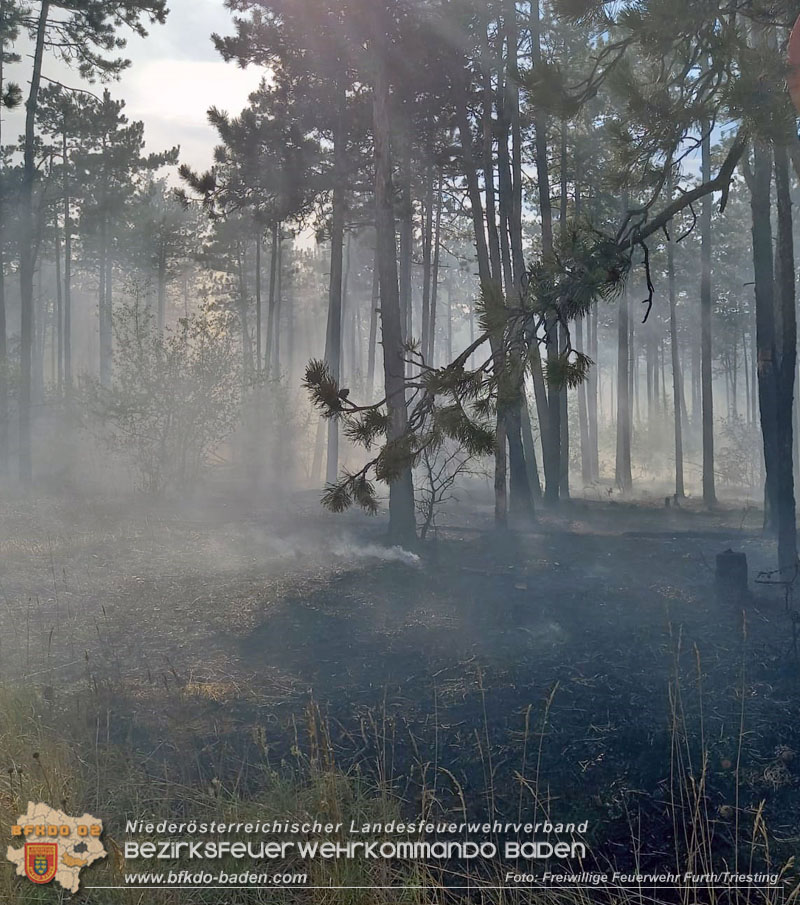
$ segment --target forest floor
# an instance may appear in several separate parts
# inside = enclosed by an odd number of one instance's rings
[[[676,828],[666,806],[689,794],[689,776],[705,776],[701,803],[721,852],[750,833],[761,801],[778,860],[796,850],[800,831],[800,660],[781,589],[753,582],[757,572],[772,568],[774,548],[761,537],[759,512],[728,504],[709,514],[693,504],[668,510],[649,502],[574,501],[540,517],[529,532],[493,533],[490,507],[476,501],[447,513],[448,525],[417,555],[380,546],[381,521],[321,513],[314,494],[260,507],[227,498],[175,508],[135,502],[50,498],[5,504],[0,519],[0,680],[7,685],[34,685],[59,720],[83,704],[96,715],[97,734],[121,744],[155,772],[171,771],[184,783],[222,782],[244,790],[257,774],[253,763],[290,761],[308,743],[308,714],[317,709],[340,767],[357,768],[401,796],[411,817],[418,813],[423,784],[437,803],[431,812],[516,819],[519,809],[557,820],[588,820],[598,856],[630,863],[632,834],[638,838],[642,867],[669,865]],[[744,605],[714,596],[714,556],[728,548],[748,553],[754,597]]]

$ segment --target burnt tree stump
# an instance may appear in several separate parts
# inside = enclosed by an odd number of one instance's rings
[[[716,564],[715,585],[717,598],[730,600],[736,603],[741,603],[749,600],[748,573],[748,566],[746,554],[738,553],[729,549],[716,556]]]

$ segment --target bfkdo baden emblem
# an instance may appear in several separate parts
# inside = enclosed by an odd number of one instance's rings
[[[56,875],[58,858],[58,845],[54,843],[43,843],[25,843],[25,873],[28,879],[37,884],[45,884],[51,881]]]

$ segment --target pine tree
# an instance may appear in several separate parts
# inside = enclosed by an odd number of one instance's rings
[[[33,46],[32,68],[26,106],[26,117],[23,147],[23,175],[20,200],[21,220],[20,284],[21,290],[21,367],[19,413],[19,458],[20,480],[27,485],[32,481],[31,413],[32,361],[34,326],[34,289],[36,212],[34,208],[36,173],[35,149],[37,112],[46,50],[76,68],[82,77],[111,79],[129,64],[124,58],[112,55],[125,45],[118,29],[126,27],[143,36],[147,33],[142,20],[164,23],[166,15],[166,0],[85,0],[78,6],[71,0],[39,0],[38,8],[26,22]]]

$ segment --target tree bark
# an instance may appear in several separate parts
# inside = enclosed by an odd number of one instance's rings
[[[750,179],[756,310],[756,334],[758,365],[758,394],[766,476],[765,487],[765,529],[777,534],[777,515],[780,509],[778,476],[780,472],[777,415],[778,380],[777,373],[776,309],[772,238],[771,205],[772,158],[770,145],[757,139],[753,144],[753,171]]]
[[[668,280],[670,323],[669,327],[670,335],[673,391],[674,423],[675,477],[675,493],[677,498],[682,499],[685,495],[683,449],[683,425],[682,376],[678,335],[675,263],[675,244],[670,233],[667,246]],[[668,188],[671,199],[673,187],[671,178]]]
[[[346,220],[346,201],[345,190],[347,159],[346,154],[346,93],[344,77],[340,75],[337,82],[338,106],[334,136],[334,185],[333,189],[331,237],[329,299],[326,339],[326,362],[333,377],[337,382],[341,380],[344,235]],[[339,467],[339,422],[334,418],[327,421],[327,441],[326,484],[336,483]]]
[[[430,338],[432,279],[433,257],[434,209],[434,191],[433,168],[429,163],[427,168],[422,233],[423,255],[423,287],[422,310],[421,339],[421,351],[426,363],[430,365],[429,349],[431,345]]]
[[[64,301],[63,326],[64,382],[68,394],[72,384],[72,235],[70,185],[69,180],[69,158],[67,140],[67,129],[65,121],[62,136],[63,145],[62,149],[64,165],[63,203],[64,209]]]
[[[560,388],[551,385],[548,389],[546,410],[542,408],[545,399],[538,399],[540,426],[542,433],[545,482],[545,501],[554,505],[560,500],[561,478],[561,421]],[[542,253],[545,258],[551,258],[554,252],[552,205],[550,189],[547,137],[547,115],[538,105],[534,115],[535,143],[535,154],[540,212],[542,224]],[[531,3],[531,25],[532,59],[534,67],[542,65],[540,8],[538,0]],[[546,325],[548,339],[547,346],[547,361],[552,366],[557,365],[559,354],[558,324],[555,316],[550,316]]]
[[[273,347],[274,343],[274,331],[276,291],[278,268],[279,240],[282,225],[277,221],[271,224],[270,272],[267,323],[267,330],[265,342],[265,357],[264,368],[266,377],[269,381],[272,375],[271,371]]]
[[[33,285],[35,264],[34,235],[34,185],[36,173],[35,156],[35,127],[47,23],[50,7],[49,0],[42,0],[37,26],[32,73],[26,111],[23,173],[20,202],[21,237],[20,255],[21,324],[20,345],[21,365],[19,403],[19,473],[21,483],[26,486],[32,482],[31,398],[32,386],[32,360],[34,333],[34,289]]]
[[[374,393],[375,365],[377,346],[377,338],[380,295],[379,264],[378,260],[377,237],[376,238],[376,248],[374,253],[371,298],[369,340],[367,375],[368,400],[372,401]]]
[[[436,335],[437,309],[441,255],[441,228],[442,206],[442,175],[440,171],[436,196],[436,208],[434,228],[434,242],[431,288],[430,317],[428,359],[433,367],[435,366],[436,356]]]
[[[778,539],[778,560],[782,575],[792,578],[797,564],[797,540],[794,477],[793,409],[797,361],[797,336],[796,295],[791,190],[788,153],[785,145],[776,142],[774,151],[777,216],[777,263],[776,282],[778,334],[776,338],[778,358],[776,404],[776,427],[778,455],[777,493],[778,509],[776,516]]]
[[[629,298],[626,290],[620,296],[618,311],[618,349],[617,372],[617,430],[615,482],[621,492],[628,493],[632,490],[631,451],[631,403],[630,361]]]
[[[384,374],[389,424],[387,434],[388,444],[403,444],[408,418],[405,390],[405,362],[400,293],[398,281],[394,189],[392,174],[390,92],[386,63],[387,26],[384,8],[376,8],[373,12],[373,64],[374,68],[373,105],[376,223],[381,299],[381,317],[384,359]],[[411,468],[409,464],[402,467],[399,475],[390,485],[389,520],[389,541],[410,546],[416,541],[415,502]]]
[[[63,387],[63,297],[61,263],[61,241],[59,228],[56,217],[55,231],[56,305],[54,316],[55,323],[54,338],[56,357],[56,383],[59,395]]]
[[[5,271],[5,187],[4,183],[5,173],[0,175],[0,473],[4,475],[8,472],[9,462],[8,385],[7,325]],[[4,90],[5,81],[4,64],[4,44],[0,41],[0,95]],[[2,118],[0,110],[0,147],[2,147]],[[0,0],[0,14],[2,14],[3,4]]]
[[[412,274],[414,227],[414,207],[412,193],[411,133],[408,128],[401,128],[398,140],[400,161],[399,171],[400,187],[400,258],[399,287],[402,318],[403,338],[404,343],[410,342],[413,336],[413,319]]]
[[[589,430],[587,395],[587,385],[585,381],[578,387],[578,405],[581,459],[581,476],[584,487],[592,484],[592,475]],[[575,324],[575,337],[578,350],[586,355],[583,318],[577,318]]]
[[[256,370],[259,375],[261,371],[262,351],[262,334],[263,330],[262,319],[262,238],[260,231],[256,239],[255,270],[256,316]]]
[[[703,455],[703,472],[702,479],[704,505],[711,507],[716,504],[715,476],[714,471],[714,422],[712,360],[713,356],[712,339],[711,233],[712,217],[712,196],[708,195],[703,198],[701,217],[701,388]],[[711,160],[710,127],[708,123],[703,123],[704,137],[702,141],[702,182],[708,182],[711,177]]]
[[[589,316],[589,354],[594,364],[587,380],[587,399],[591,460],[592,481],[598,481],[600,477],[599,458],[598,407],[599,399],[599,373],[598,315],[597,304],[592,309]]]
[[[469,123],[467,107],[467,86],[463,84],[456,108],[458,126],[461,139],[463,160],[472,217],[481,289],[486,298],[502,290],[494,282],[487,239],[483,205],[472,144],[472,133]],[[506,469],[505,429],[502,423],[502,414],[498,411],[497,424],[498,441],[495,447],[495,522],[499,525],[505,525],[507,521],[507,495],[505,491]],[[496,341],[492,340],[491,344],[496,367],[501,366]]]

